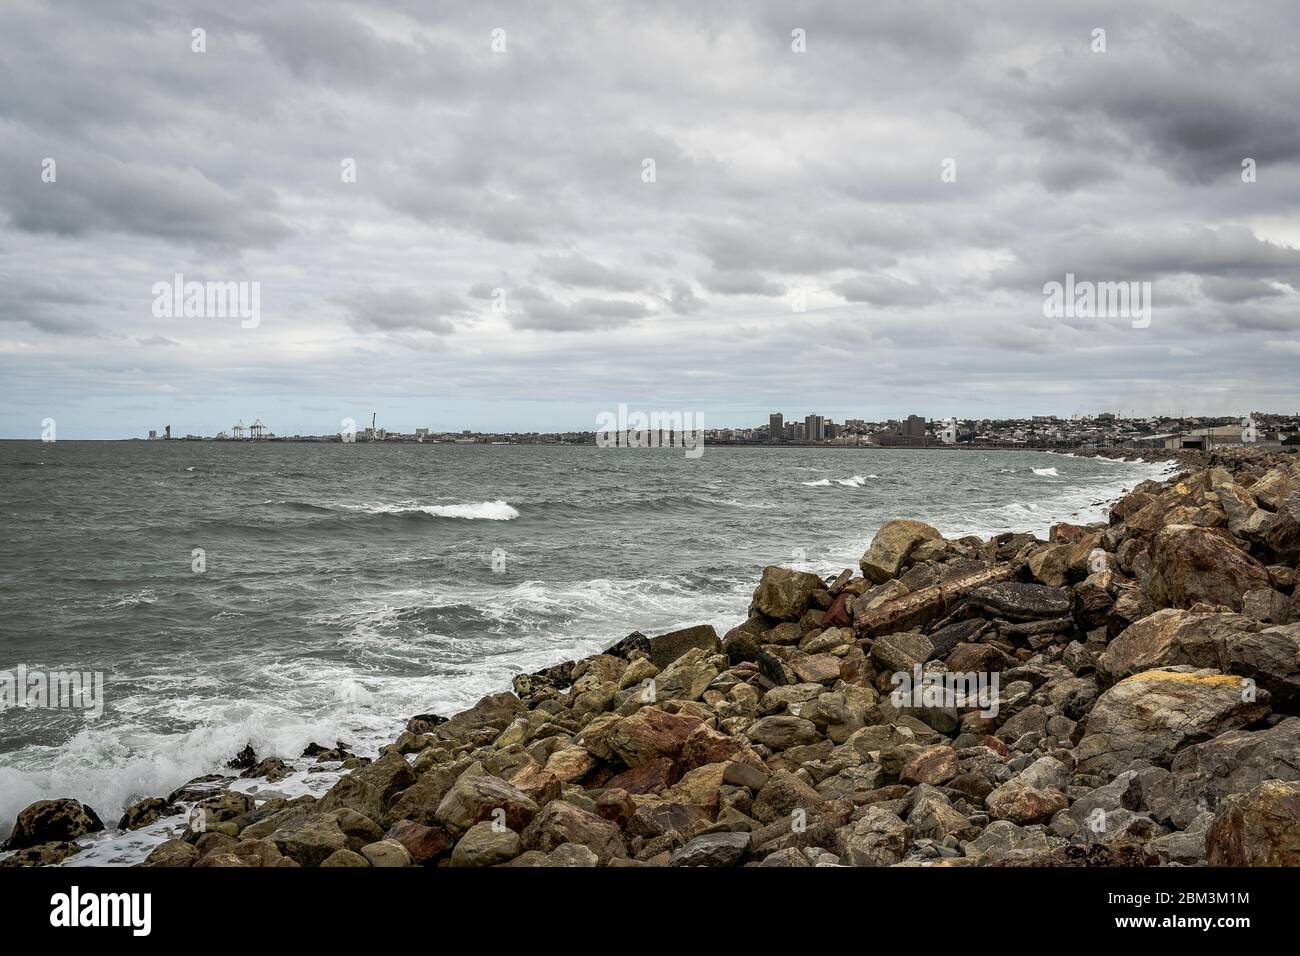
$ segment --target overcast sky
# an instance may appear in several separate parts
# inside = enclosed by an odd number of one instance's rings
[[[276,433],[336,432],[345,416],[398,428],[593,429],[597,412],[618,406],[701,412],[706,426],[760,424],[770,412],[864,418],[1122,412],[1221,413],[1300,409],[1300,56],[1300,9],[1293,3],[1101,3],[985,2],[736,2],[390,3],[5,0],[0,10],[0,437],[37,437],[50,416],[61,438],[143,436],[150,427],[208,434],[260,416]],[[1122,318],[1045,318],[1043,283],[1080,280],[1152,282],[1150,326]],[[179,273],[188,281],[259,283],[259,324],[244,329],[238,317],[156,317],[153,287]],[[1244,158],[1255,160],[1256,182],[1242,182]]]

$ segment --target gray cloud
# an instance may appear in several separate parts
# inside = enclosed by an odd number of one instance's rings
[[[437,11],[416,0],[231,5],[210,0],[15,2],[0,16],[0,414],[67,400],[84,408],[85,433],[117,434],[136,409],[200,389],[186,432],[258,413],[307,428],[337,394],[458,406],[467,426],[509,397],[521,427],[579,426],[571,408],[645,396],[744,421],[799,404],[833,416],[1171,409],[1220,411],[1220,403],[1293,406],[1300,277],[1300,64],[1291,49],[1300,11],[1281,0],[1261,0],[1245,12],[1206,0],[1096,1],[1085,12],[1024,0],[883,0],[873,3],[748,1],[533,5],[495,0]],[[264,320],[253,330],[232,322],[160,321],[149,314],[148,288],[176,274],[261,283]],[[1152,281],[1156,308],[1146,330],[1117,319],[1045,319],[1041,285],[1070,273],[1096,281]],[[207,53],[190,52],[190,30],[208,30]],[[1105,54],[1088,47],[1096,26],[1108,30]],[[44,157],[57,159],[57,182],[40,181]],[[782,300],[796,289],[808,297],[804,315]],[[1257,161],[1256,182],[1241,180],[1244,157]],[[806,31],[806,53],[790,49],[793,29]],[[490,49],[495,27],[506,30],[506,52]],[[956,162],[956,182],[940,179],[944,160]]]

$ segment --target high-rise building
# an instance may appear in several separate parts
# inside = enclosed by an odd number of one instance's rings
[[[782,413],[773,413],[769,415],[769,440],[773,442],[778,442],[782,440],[784,436],[784,421]]]
[[[903,436],[909,438],[924,438],[926,435],[926,421],[924,417],[912,414],[908,416],[907,420],[903,423],[902,432]]]
[[[823,420],[822,416],[809,414],[805,419],[804,426],[805,439],[811,441],[816,441],[823,438]]]

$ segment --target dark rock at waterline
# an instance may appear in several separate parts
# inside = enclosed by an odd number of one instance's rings
[[[628,660],[633,652],[638,651],[649,656],[649,638],[637,630],[636,630],[607,649],[602,653]]]
[[[69,841],[88,833],[104,830],[103,824],[92,808],[70,798],[37,801],[24,809],[17,816],[12,833],[0,850],[17,850],[45,843]]]
[[[318,757],[322,754],[337,752],[345,756],[353,756],[350,752],[350,745],[342,741],[336,741],[334,748],[327,748],[315,742],[310,743],[304,750],[301,756],[305,758]],[[435,724],[446,720],[435,715],[421,715],[411,720],[422,719],[429,719]]]
[[[121,830],[137,830],[149,825],[166,816],[181,814],[183,809],[162,798],[156,797],[148,797],[131,805],[125,810],[116,827]]]
[[[257,756],[251,744],[247,744],[234,758],[227,762],[227,767],[233,769],[244,770],[253,767],[257,762]]]
[[[447,718],[434,714],[428,713],[413,716],[407,723],[405,729],[410,732],[419,735],[431,732],[436,727],[447,722]]]

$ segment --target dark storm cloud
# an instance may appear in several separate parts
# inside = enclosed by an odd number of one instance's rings
[[[612,405],[625,389],[709,407],[798,402],[834,415],[1048,411],[1088,411],[1273,400],[1293,393],[1300,282],[1300,64],[1292,50],[1300,9],[1277,0],[1231,7],[1204,0],[1060,7],[1031,0],[837,2],[483,3],[204,2],[10,0],[0,15],[0,379],[32,397],[97,394],[105,410],[204,387],[227,424],[263,395],[385,392],[485,401],[558,395]],[[216,281],[257,280],[262,286],[262,324],[153,318],[145,291],[179,272]],[[1044,317],[1042,285],[1070,273],[1095,281],[1152,281],[1153,323]],[[207,30],[207,53],[191,52],[193,29]],[[57,181],[41,181],[43,159],[57,160]],[[1106,52],[1092,50],[1094,29],[1106,29]]]

